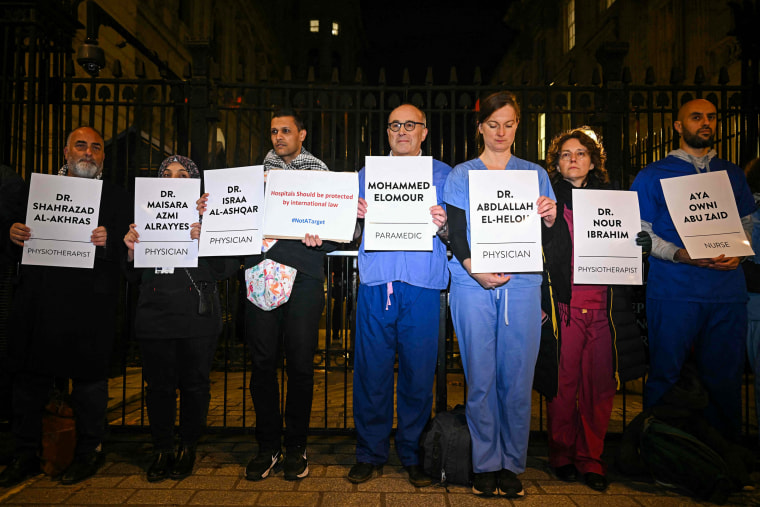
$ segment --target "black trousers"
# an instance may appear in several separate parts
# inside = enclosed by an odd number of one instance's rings
[[[139,340],[143,366],[143,375],[147,385],[146,401],[154,449],[156,452],[172,451],[174,447],[174,426],[176,418],[176,408],[177,388],[180,392],[181,400],[179,433],[182,445],[195,445],[204,431],[210,398],[210,385],[209,376],[217,343],[217,335],[206,337],[174,339],[147,339]]]
[[[252,358],[252,370],[250,389],[256,415],[256,436],[260,450],[280,450],[283,422],[283,416],[280,411],[280,397],[277,372],[280,347],[284,349],[287,379],[287,396],[284,415],[285,428],[284,445],[286,449],[305,445],[313,397],[313,357],[318,341],[318,327],[325,301],[324,292],[324,281],[298,273],[288,302],[272,311],[264,311],[246,301],[246,338]]]
[[[13,412],[12,431],[16,440],[16,456],[38,454],[40,449],[42,426],[42,419],[44,408],[48,401],[55,381],[54,377],[27,372],[19,372],[13,376]],[[95,451],[105,436],[105,421],[108,397],[108,384],[107,379],[94,380],[73,378],[70,399],[75,416],[77,439],[75,454],[80,457]]]

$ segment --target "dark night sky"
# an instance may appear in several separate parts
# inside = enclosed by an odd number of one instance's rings
[[[456,66],[460,83],[471,83],[475,67],[480,66],[484,83],[489,79],[494,68],[499,62],[514,35],[502,20],[509,6],[510,0],[494,1],[473,0],[460,2],[453,7],[444,7],[447,2],[422,1],[395,5],[389,2],[362,0],[361,5],[368,45],[364,67],[369,83],[376,82],[379,67],[386,67],[387,82],[400,85],[403,69],[408,67],[413,84],[423,82],[428,66],[434,67],[434,82],[440,84],[448,82],[451,67]]]

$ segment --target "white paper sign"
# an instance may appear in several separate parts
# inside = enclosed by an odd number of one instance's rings
[[[543,264],[541,248],[541,226],[536,203],[539,196],[538,174],[534,171],[509,170],[489,171],[469,171],[470,220],[471,242],[471,270],[475,273],[496,273],[541,272]]]
[[[135,220],[140,242],[135,244],[135,267],[141,268],[160,267],[197,267],[198,250],[197,241],[190,238],[190,225],[199,221],[199,215],[196,209],[196,202],[200,194],[200,179],[174,178],[135,178]]]
[[[642,285],[642,248],[636,244],[637,235],[641,228],[638,200],[638,193],[631,191],[595,190],[572,189],[573,203],[574,283],[581,284],[625,285]]]
[[[435,188],[432,182],[432,156],[407,157],[368,156],[365,163],[365,198],[368,207],[365,219],[364,250],[419,251],[432,251],[433,238],[438,228],[433,223],[429,208],[437,204]]]
[[[203,217],[203,223],[199,246],[199,256],[244,255],[257,254],[261,252],[264,208],[264,185],[263,166],[251,166],[224,169],[208,170],[204,172],[205,191],[209,194],[207,209]]]
[[[268,238],[293,239],[302,239],[305,234],[317,234],[323,240],[330,240],[338,242],[351,242],[355,228],[358,197],[358,174],[323,171],[299,170],[268,170],[265,203],[264,236]]]
[[[742,227],[730,181],[725,170],[661,180],[664,195],[672,221],[691,259],[713,258],[723,254],[730,257],[753,255],[753,251]]]
[[[31,177],[29,198],[27,206],[26,224],[31,230],[31,238],[24,243],[22,258],[22,264],[84,268],[92,268],[94,264],[95,246],[91,241],[92,231],[98,227],[99,208],[103,181],[84,178],[33,173]],[[117,234],[122,231],[108,232]]]

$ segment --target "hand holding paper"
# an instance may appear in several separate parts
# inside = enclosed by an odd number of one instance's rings
[[[441,205],[437,205],[430,207],[430,211],[433,222],[437,227],[439,229],[445,225],[447,221],[447,216],[445,211]]]
[[[92,243],[96,246],[101,246],[101,247],[106,245],[107,237],[107,231],[104,226],[100,226],[93,230],[91,238]]]
[[[196,222],[192,224],[191,223],[190,237],[194,240],[198,240],[200,239],[201,231],[201,226],[200,222]]]
[[[357,212],[357,218],[360,219],[364,219],[366,215],[367,211],[367,203],[365,199],[360,197],[359,199],[358,197]]]
[[[207,210],[207,206],[209,197],[209,192],[205,192],[196,202],[196,208],[199,213],[200,216],[203,216],[204,212]]]
[[[18,246],[23,247],[25,241],[31,238],[31,229],[24,224],[20,223],[14,223],[11,228],[9,234],[11,241]]]
[[[542,218],[546,227],[552,228],[556,219],[556,202],[546,196],[540,196],[537,201],[537,209],[538,213]]]
[[[706,259],[692,259],[686,249],[680,248],[674,255],[674,260],[681,263],[707,268],[724,271],[728,271],[736,269],[740,263],[740,257],[727,257],[722,254],[718,257]]]
[[[471,273],[471,259],[465,259],[463,266],[467,271],[483,288],[488,290],[497,288],[507,283],[512,278],[505,273]]]
[[[134,258],[134,254],[135,244],[139,242],[139,234],[136,229],[136,224],[131,224],[128,232],[124,236],[123,240],[127,248],[128,261],[133,262]]]
[[[307,233],[302,240],[302,243],[309,247],[318,247],[322,245],[322,241],[319,237],[319,235],[312,235]]]

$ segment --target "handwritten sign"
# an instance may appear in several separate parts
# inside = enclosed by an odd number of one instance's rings
[[[471,251],[471,270],[475,273],[496,273],[541,272],[543,264],[541,249],[541,226],[536,203],[539,195],[538,174],[534,171],[469,171]]]
[[[135,222],[141,241],[135,244],[135,267],[145,268],[150,267],[197,267],[198,250],[197,241],[190,238],[190,225],[199,221],[199,215],[196,209],[196,201],[200,194],[200,179],[148,178],[135,178]]]
[[[661,180],[664,195],[672,221],[691,259],[713,258],[723,254],[730,257],[753,255],[753,251],[742,227],[730,181],[725,170]]]
[[[22,264],[84,268],[92,268],[94,264],[95,246],[91,241],[92,231],[97,228],[102,187],[102,181],[91,179],[33,173],[31,177],[29,198],[27,206],[26,224],[31,230],[31,238],[25,241],[22,256]]]
[[[199,243],[199,256],[242,255],[257,254],[261,252],[262,236],[264,189],[263,166],[250,166],[225,169],[208,170],[204,172],[205,191],[209,193],[207,210],[203,217],[203,225]]]
[[[630,285],[642,285],[642,251],[635,241],[641,226],[637,193],[630,191],[596,190],[573,189],[574,282],[579,284]]]
[[[365,223],[364,246],[366,250],[421,251],[432,251],[433,237],[437,231],[429,210],[437,204],[435,187],[432,182],[432,157],[425,156],[415,157],[405,157],[371,156],[366,158],[365,167],[365,199],[368,205]]]
[[[318,234],[322,240],[330,240],[340,242],[348,242],[352,240],[355,227],[358,197],[358,174],[323,171],[295,170],[269,170],[265,197],[264,236],[268,238],[293,239],[301,239],[306,234]]]

